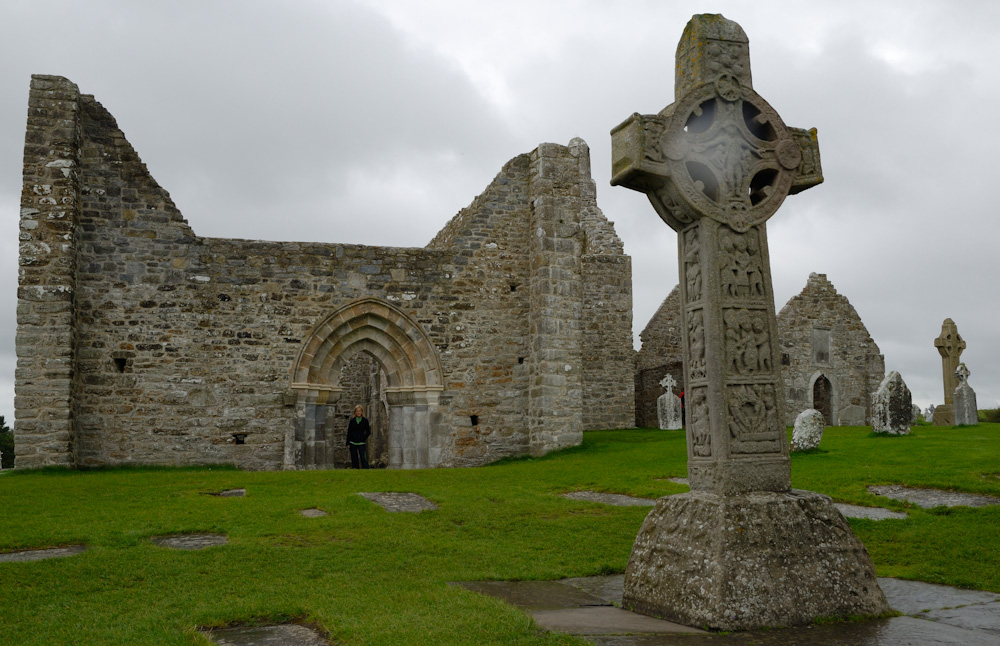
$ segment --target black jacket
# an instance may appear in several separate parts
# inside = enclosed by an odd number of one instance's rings
[[[348,425],[346,443],[349,446],[351,442],[360,443],[364,443],[371,434],[370,426],[367,418],[362,417],[359,424],[356,417],[352,416]]]

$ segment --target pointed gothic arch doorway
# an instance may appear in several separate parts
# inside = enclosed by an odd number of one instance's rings
[[[436,466],[440,460],[440,449],[435,446],[440,415],[437,409],[438,394],[443,390],[442,368],[436,349],[420,326],[399,310],[378,299],[366,298],[355,302],[335,312],[315,326],[306,337],[293,368],[291,388],[295,395],[296,413],[294,427],[286,433],[284,467],[288,469],[313,469],[336,468],[339,457],[337,437],[343,435],[338,426],[346,426],[346,420],[338,415],[339,408],[345,406],[353,410],[355,403],[344,399],[351,385],[342,381],[357,355],[365,356],[379,376],[378,397],[386,403],[385,453],[390,468],[423,468]]]
[[[826,426],[833,426],[833,388],[831,383],[825,375],[821,374],[815,378],[813,386],[813,408],[823,414]]]

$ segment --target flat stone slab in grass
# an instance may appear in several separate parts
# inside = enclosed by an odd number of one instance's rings
[[[602,503],[617,506],[651,506],[655,505],[655,500],[619,494],[602,493],[590,491],[578,491],[562,494],[565,498],[576,500]]]
[[[301,515],[312,518],[327,516],[327,512],[320,509],[314,508],[306,509],[301,511]]]
[[[667,479],[673,483],[685,485],[689,486],[689,480],[684,477],[671,477]]]
[[[839,503],[834,503],[834,505],[845,517],[852,518],[862,518],[875,520],[896,519],[905,519],[909,517],[906,513],[893,511],[888,509],[877,507],[868,507]]]
[[[417,494],[413,493],[387,492],[366,492],[357,494],[383,507],[386,511],[393,512],[404,512],[417,513],[428,510],[436,510],[437,506],[432,502]]]
[[[190,550],[198,550],[213,546],[224,545],[228,543],[228,539],[225,535],[205,533],[203,534],[192,534],[152,537],[150,540],[158,546],[177,549]]]
[[[0,563],[7,562],[28,562],[56,558],[61,558],[75,555],[86,551],[87,547],[84,545],[73,545],[64,547],[26,550],[4,553],[0,553]]]
[[[315,630],[296,624],[285,624],[283,625],[235,627],[231,628],[202,631],[205,636],[215,643],[221,646],[329,646],[329,642]]]
[[[996,505],[1000,505],[1000,498],[985,495],[951,492],[933,489],[925,489],[905,487],[898,485],[886,485],[884,486],[868,486],[868,491],[873,494],[910,502],[924,508],[932,508],[938,506],[946,506],[950,507],[959,506],[980,507]]]
[[[220,497],[242,497],[246,495],[246,488],[235,488],[209,494]]]

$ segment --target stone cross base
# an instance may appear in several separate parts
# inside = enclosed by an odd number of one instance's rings
[[[955,426],[955,417],[953,405],[950,404],[938,405],[934,410],[934,413],[932,423],[935,426]]]
[[[759,492],[725,497],[698,491],[661,498],[645,520],[633,548],[624,580],[623,607],[693,627],[729,631],[808,624],[818,617],[877,616],[890,610],[867,552],[828,496],[794,489],[788,493]]]

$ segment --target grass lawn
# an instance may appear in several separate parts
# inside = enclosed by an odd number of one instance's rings
[[[0,475],[0,552],[85,542],[89,551],[69,558],[23,563],[0,563],[0,644],[207,644],[194,627],[295,618],[319,625],[339,644],[585,644],[582,640],[538,631],[525,614],[498,601],[447,585],[448,581],[490,579],[550,579],[624,571],[633,541],[649,508],[617,507],[560,498],[559,493],[584,489],[653,497],[686,491],[666,478],[687,473],[683,431],[632,430],[586,432],[582,446],[538,459],[513,460],[484,468],[399,471],[244,472],[232,469],[154,469],[77,472],[8,472]],[[880,576],[896,576],[1000,592],[1000,507],[926,510],[866,493],[869,484],[900,484],[1000,495],[1000,423],[970,428],[915,427],[909,437],[877,437],[867,428],[828,428],[819,451],[792,456],[792,486],[826,493],[838,501],[908,511],[908,520],[850,521],[872,555]],[[390,514],[355,493],[370,491],[413,491],[437,503],[437,512]],[[228,535],[230,544],[198,551],[169,550],[152,545],[150,536],[191,532],[219,532]],[[248,490],[244,498],[222,498],[205,494],[238,487]],[[306,519],[299,511],[316,506],[330,515]]]

